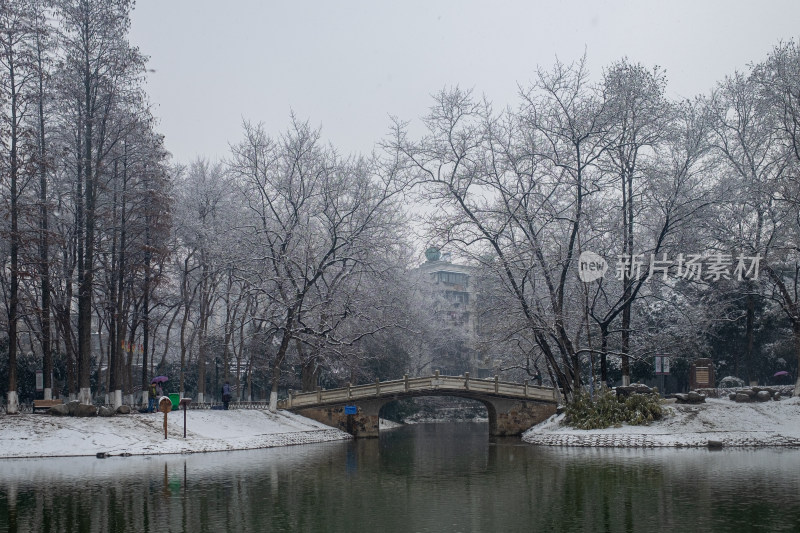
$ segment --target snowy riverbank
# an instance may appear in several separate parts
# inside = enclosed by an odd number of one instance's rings
[[[597,430],[580,430],[560,425],[564,415],[556,415],[527,431],[523,436],[524,441],[533,444],[553,446],[636,447],[704,447],[718,442],[727,447],[768,446],[800,446],[800,398],[795,397],[783,400],[760,403],[738,403],[725,399],[708,399],[703,404],[673,404],[665,406],[671,411],[665,418],[648,426],[627,426]]]
[[[186,414],[187,437],[183,437],[183,411],[168,414],[168,439],[164,439],[163,414],[136,414],[89,418],[59,417],[42,414],[0,415],[0,458],[35,457],[94,456],[101,452],[111,455],[152,455],[253,449],[350,439],[348,434],[304,417],[285,411],[275,413],[259,410],[189,410]]]
[[[42,414],[0,415],[0,458],[90,456],[105,453],[111,455],[154,455],[254,449],[350,439],[348,434],[287,411],[270,412],[261,410],[188,410],[187,415],[187,437],[183,439],[183,412],[172,412],[168,418],[168,439],[164,439],[162,414],[137,414],[90,418],[58,417]],[[786,400],[744,404],[724,399],[708,399],[706,403],[693,405],[669,405],[670,414],[662,420],[647,426],[627,426],[597,430],[578,430],[559,424],[564,416],[555,416],[525,432],[523,441],[533,444],[551,446],[642,447],[705,447],[712,441],[727,446],[800,446],[800,397]]]

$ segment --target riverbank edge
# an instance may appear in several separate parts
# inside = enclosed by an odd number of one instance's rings
[[[666,441],[662,439],[662,435],[652,434],[603,434],[581,435],[564,434],[556,435],[527,435],[522,437],[523,442],[533,445],[553,447],[639,448],[758,448],[769,447],[800,448],[800,438],[791,437],[779,434],[771,434],[764,432],[754,432],[757,434],[745,434],[741,432],[731,432],[727,434],[720,432],[710,432],[706,434],[684,434],[679,436],[672,434],[664,434]]]
[[[352,440],[353,436],[332,428],[328,430],[317,430],[280,434],[274,434],[273,436],[282,440],[282,442],[261,443],[257,445],[234,445],[209,449],[195,450],[189,449],[170,451],[149,450],[145,452],[111,451],[99,451],[83,453],[49,455],[45,456],[39,455],[22,455],[4,456],[0,451],[0,461],[5,460],[46,458],[66,458],[89,457],[106,458],[119,457],[181,455],[188,455],[237,451],[248,451],[273,448],[278,448]],[[182,437],[175,437],[174,439],[182,439]]]
[[[636,426],[623,425],[618,427],[589,430],[580,430],[563,424],[565,414],[554,415],[523,433],[522,440],[530,445],[549,446],[612,448],[765,448],[800,448],[800,398],[793,397],[785,400],[749,403],[741,403],[719,398],[708,398],[705,402],[697,404],[678,404],[667,400],[665,417],[648,425]]]
[[[190,415],[188,436],[184,439],[182,417],[169,418],[168,438],[164,438],[163,419],[158,415],[135,414],[110,417],[57,417],[45,414],[20,414],[0,416],[0,459],[152,456],[252,450],[351,440],[352,436],[345,432],[289,412],[270,413],[252,410],[238,412],[195,412],[204,419],[193,421]]]

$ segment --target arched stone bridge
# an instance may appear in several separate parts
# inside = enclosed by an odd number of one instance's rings
[[[557,389],[538,386],[500,381],[496,375],[493,379],[473,379],[468,373],[463,376],[443,376],[437,371],[433,376],[412,378],[405,376],[401,380],[377,382],[373,384],[326,390],[318,388],[314,392],[297,393],[290,391],[288,398],[279,402],[278,407],[289,410],[350,433],[356,437],[377,437],[379,433],[379,414],[382,406],[392,401],[413,397],[430,396],[453,396],[477,400],[485,405],[488,412],[490,436],[505,436],[518,435],[555,413],[559,398]],[[345,407],[356,413],[347,415]]]

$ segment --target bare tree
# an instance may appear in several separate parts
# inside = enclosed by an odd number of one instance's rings
[[[199,159],[194,161],[179,179],[179,192],[176,204],[176,235],[179,241],[175,259],[180,262],[181,290],[183,305],[183,318],[181,324],[181,392],[183,392],[183,371],[186,361],[187,339],[190,316],[195,315],[194,326],[191,335],[197,337],[198,391],[198,402],[205,402],[205,366],[208,359],[208,337],[216,306],[221,296],[219,289],[229,265],[235,264],[235,245],[229,241],[229,232],[234,218],[231,187],[221,164]]]
[[[100,1],[94,0],[64,0],[57,3],[56,9],[60,24],[60,45],[63,51],[60,73],[65,99],[74,103],[73,113],[76,148],[76,220],[78,295],[78,315],[77,334],[80,401],[91,403],[90,381],[92,313],[98,234],[98,201],[102,177],[110,171],[109,165],[112,151],[120,140],[119,131],[120,124],[115,121],[115,116],[131,90],[135,91],[144,69],[144,61],[136,49],[132,48],[126,40],[131,4],[129,0]]]
[[[519,112],[494,116],[487,102],[475,102],[469,93],[458,89],[439,93],[430,114],[425,119],[429,134],[417,143],[408,140],[404,124],[396,123],[392,145],[406,170],[415,175],[441,214],[433,221],[438,238],[460,246],[462,252],[478,258],[488,256],[496,260],[482,262],[491,268],[515,303],[517,312],[525,319],[530,337],[545,358],[556,383],[568,394],[579,386],[579,352],[573,327],[578,323],[570,305],[576,285],[570,273],[575,261],[586,198],[593,193],[597,162],[609,145],[609,129],[604,103],[597,90],[589,84],[585,61],[572,65],[557,64],[551,71],[539,70],[536,85],[521,92],[523,104]]]
[[[731,154],[728,159],[736,165],[737,170],[744,165],[739,162],[745,154],[751,171],[763,168],[769,173],[765,176],[756,176],[764,186],[756,188],[769,208],[765,216],[772,231],[762,243],[765,258],[764,267],[774,287],[772,297],[778,304],[791,323],[795,356],[800,361],[800,250],[800,166],[800,50],[794,41],[778,44],[768,59],[754,69],[751,82],[759,89],[754,99],[757,113],[767,113],[772,118],[767,138],[760,138],[761,143],[770,143],[764,162],[760,152],[745,151],[749,146],[740,147],[744,154]],[[800,396],[800,375],[794,389],[794,396]],[[765,132],[755,131],[756,136]]]
[[[321,145],[319,132],[293,118],[291,128],[277,140],[267,137],[260,125],[244,124],[245,139],[234,147],[229,169],[239,182],[243,200],[250,212],[246,235],[251,249],[259,251],[252,259],[251,271],[259,280],[253,287],[270,301],[277,314],[270,318],[276,332],[277,351],[272,363],[272,387],[269,407],[275,410],[283,365],[292,342],[302,333],[331,334],[331,315],[316,313],[318,330],[307,321],[313,304],[328,301],[324,291],[337,285],[336,277],[346,276],[353,268],[364,269],[371,250],[395,235],[396,223],[394,203],[403,188],[391,173],[380,175],[374,162],[362,158],[342,161],[333,150]],[[320,298],[315,302],[315,292]]]
[[[666,77],[659,69],[649,71],[642,66],[623,60],[611,66],[605,73],[603,88],[608,107],[613,144],[605,153],[606,168],[613,176],[612,181],[620,186],[622,241],[621,256],[631,257],[642,251],[635,248],[640,245],[637,238],[639,217],[644,210],[639,204],[645,194],[648,181],[646,174],[647,159],[665,134],[672,110],[665,98]],[[632,279],[632,269],[625,269],[622,280],[623,294],[618,308],[610,310],[600,322],[602,340],[601,357],[601,382],[607,382],[606,349],[609,326],[617,315],[621,313],[621,356],[623,385],[630,384],[629,358],[631,327],[631,310],[634,299],[634,284],[641,288],[641,280]]]
[[[599,329],[601,380],[604,384],[608,381],[607,356],[610,350],[609,339],[613,331],[619,331],[621,340],[615,353],[621,358],[623,383],[630,383],[631,336],[633,332],[632,304],[644,295],[653,293],[646,281],[661,282],[663,278],[651,277],[650,264],[678,249],[678,243],[685,243],[685,233],[694,231],[701,213],[713,202],[713,185],[704,183],[709,164],[708,153],[709,120],[703,106],[698,103],[668,103],[663,96],[663,83],[638,67],[631,73],[624,64],[607,90],[621,91],[620,100],[609,94],[615,136],[613,148],[607,152],[609,162],[603,170],[611,175],[610,183],[603,186],[612,193],[599,195],[590,229],[583,235],[584,249],[591,247],[607,256],[616,254],[623,263],[616,280],[601,278],[593,287],[585,284],[588,312]],[[637,257],[649,258],[641,269],[635,266]],[[621,212],[623,216],[615,221],[613,213]],[[618,76],[633,78],[624,83]],[[616,320],[621,319],[618,329],[613,328]],[[619,193],[613,190],[621,183]]]
[[[35,2],[15,2],[1,1],[0,6],[0,66],[3,70],[0,76],[0,101],[3,105],[0,117],[0,128],[5,132],[2,136],[2,184],[8,204],[2,207],[10,225],[2,231],[9,241],[9,283],[4,285],[7,307],[9,347],[9,378],[7,398],[7,413],[18,413],[17,376],[17,332],[20,308],[20,256],[22,241],[20,222],[20,201],[25,190],[34,178],[34,173],[29,170],[30,161],[36,156],[32,146],[26,147],[25,138],[29,136],[29,116],[34,112],[35,92],[34,86],[38,75],[33,49],[36,39],[38,15]]]

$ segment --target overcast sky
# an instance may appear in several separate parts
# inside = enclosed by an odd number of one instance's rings
[[[565,62],[575,61],[586,51],[591,73],[598,80],[604,67],[622,57],[666,69],[671,97],[690,97],[708,91],[726,75],[765,58],[777,41],[800,37],[800,1],[585,1],[385,1],[154,0],[138,0],[132,18],[131,41],[150,57],[148,91],[168,147],[177,162],[187,162],[200,155],[212,159],[226,157],[229,144],[240,140],[242,119],[262,123],[273,136],[288,128],[290,111],[322,128],[322,137],[343,152],[368,152],[388,131],[390,114],[412,121],[425,114],[431,103],[430,95],[447,86],[459,85],[488,96],[497,108],[516,103],[517,84],[527,85],[533,78],[536,66],[551,67],[556,57]]]

